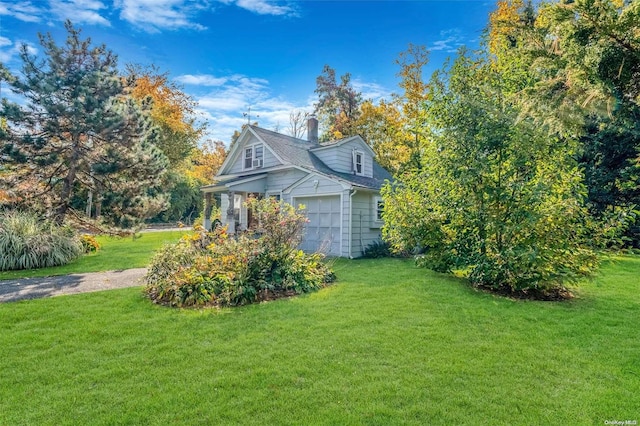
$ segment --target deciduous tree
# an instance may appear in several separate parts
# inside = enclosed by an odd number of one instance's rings
[[[165,154],[173,169],[181,167],[181,162],[189,156],[204,132],[206,126],[197,123],[195,116],[196,101],[191,97],[183,92],[176,84],[169,79],[167,73],[162,73],[154,66],[147,67],[129,64],[126,69],[126,76],[130,89],[131,96],[141,102],[150,101],[150,114],[151,118],[158,128],[158,136],[155,143]]]
[[[463,54],[448,68],[432,77],[425,115],[429,136],[424,148],[421,170],[405,174],[401,185],[385,187],[384,234],[397,249],[410,250],[418,248],[424,252],[419,259],[423,265],[439,271],[449,271],[455,268],[467,269],[473,285],[517,293],[534,293],[541,297],[556,297],[563,294],[565,284],[594,270],[597,258],[585,243],[590,234],[584,225],[587,215],[582,203],[584,188],[581,175],[574,159],[576,144],[550,137],[530,120],[519,120],[519,110],[501,94],[500,76],[491,70],[484,59]]]
[[[351,76],[348,72],[340,77],[340,83],[337,82],[336,77],[335,70],[328,65],[325,65],[321,74],[316,80],[317,87],[315,91],[318,95],[318,101],[315,105],[315,111],[314,111],[325,131],[319,138],[323,141],[357,135],[356,123],[359,115],[359,108],[362,101],[361,93],[356,91],[351,84]]]

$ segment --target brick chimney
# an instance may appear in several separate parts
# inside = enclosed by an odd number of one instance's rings
[[[317,144],[318,142],[318,122],[317,118],[313,115],[312,115],[308,118],[307,125],[307,137],[308,141]]]

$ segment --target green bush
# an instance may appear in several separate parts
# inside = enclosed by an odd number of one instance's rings
[[[363,257],[368,258],[377,258],[390,257],[392,253],[391,254],[391,249],[390,244],[384,241],[380,240],[381,241],[375,241],[368,245],[365,249],[363,253]]]
[[[83,252],[83,246],[76,234],[71,228],[64,226],[57,226],[53,222],[44,219],[33,213],[14,211],[0,212],[0,270],[10,270],[33,269],[54,266],[63,265],[80,256]]]
[[[156,303],[179,307],[212,305],[221,306],[235,306],[278,297],[314,291],[334,280],[335,276],[324,262],[321,254],[306,254],[297,248],[307,218],[291,206],[271,199],[259,200],[249,200],[247,204],[253,211],[261,226],[255,233],[259,236],[244,234],[231,238],[221,226],[209,233],[201,229],[184,237],[176,244],[164,246],[154,257],[147,273],[145,293]]]

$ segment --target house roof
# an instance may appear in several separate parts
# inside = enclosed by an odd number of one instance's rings
[[[223,176],[217,179],[215,183],[210,185],[202,186],[201,189],[207,192],[213,192],[217,190],[222,190],[227,189],[244,184],[267,178],[267,173],[262,173],[256,175],[233,177],[235,176]]]
[[[392,175],[374,161],[373,164],[373,176],[372,178],[346,173],[337,172],[330,168],[317,157],[312,150],[325,146],[315,143],[285,135],[255,126],[250,126],[251,130],[271,148],[283,161],[326,176],[342,180],[359,187],[379,190],[386,180],[392,180]],[[354,139],[347,137],[344,141]]]

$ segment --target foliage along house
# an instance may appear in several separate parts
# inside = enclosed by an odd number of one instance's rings
[[[306,214],[309,220],[301,246],[304,251],[320,251],[328,255],[346,257],[360,257],[366,246],[381,239],[381,214],[383,205],[380,196],[380,189],[386,179],[391,179],[391,175],[375,161],[373,151],[359,135],[323,144],[318,144],[318,121],[312,117],[308,123],[308,140],[299,139],[254,126],[246,126],[229,153],[215,179],[215,183],[201,188],[205,195],[205,218],[209,216],[214,201],[221,211],[221,223],[228,226],[229,233],[258,228],[258,223],[244,204],[247,197],[259,197],[272,196],[297,207],[304,205]],[[212,224],[207,219],[205,226],[208,230]]]

